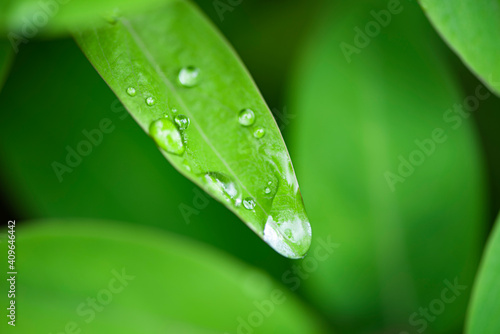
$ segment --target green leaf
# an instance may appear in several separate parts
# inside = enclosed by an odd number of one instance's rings
[[[0,180],[2,185],[0,197],[5,199],[6,217],[22,217],[26,219],[59,217],[64,218],[81,217],[124,221],[142,226],[153,226],[209,244],[268,272],[279,278],[287,268],[287,260],[267,246],[232,213],[177,172],[163,157],[96,72],[72,39],[60,39],[41,43],[29,43],[18,56],[9,79],[0,95]],[[110,124],[111,132],[103,133],[99,127],[103,121]],[[91,152],[86,151],[90,142]],[[94,139],[89,142],[89,133]]]
[[[439,0],[420,0],[421,5],[432,23],[444,39],[474,73],[496,93],[500,95],[500,66],[498,62],[500,55],[500,44],[498,40],[498,32],[500,28],[500,0],[459,0],[455,1]]]
[[[466,334],[495,334],[500,332],[500,320],[499,316],[500,310],[500,301],[498,297],[500,294],[500,219],[497,219],[496,225],[491,235],[481,261],[480,269],[475,282],[467,317],[467,323]]]
[[[27,43],[31,39],[43,32],[47,34],[57,34],[66,33],[68,29],[74,29],[80,27],[90,26],[92,24],[103,23],[107,20],[113,20],[118,13],[116,8],[119,6],[121,10],[128,12],[132,12],[142,8],[146,8],[170,1],[171,0],[58,0],[3,0],[0,4],[0,33],[6,34],[10,40],[19,45]]]
[[[145,132],[152,136],[164,155],[177,170],[224,204],[279,253],[291,258],[299,258],[305,255],[310,245],[311,231],[290,159],[276,123],[250,76],[233,51],[208,21],[189,2],[175,1],[155,10],[128,17],[120,17],[115,24],[76,34],[76,39],[88,58]],[[189,118],[189,123],[180,125],[180,118]],[[256,135],[258,130],[264,131],[263,138]]]
[[[457,333],[460,328],[479,255],[485,222],[484,188],[482,160],[467,110],[461,114],[453,110],[455,105],[464,105],[464,97],[460,95],[441,52],[444,48],[416,4],[401,2],[396,13],[385,15],[383,22],[391,21],[383,26],[374,19],[388,13],[388,2],[380,0],[333,6],[328,10],[308,42],[298,67],[290,94],[290,111],[297,115],[292,130],[292,156],[296,161],[305,196],[309,199],[308,212],[315,225],[315,237],[329,235],[343,247],[335,256],[320,265],[317,271],[303,285],[304,293],[347,332],[418,332],[427,324],[429,333]],[[428,308],[455,279],[467,287],[452,303],[446,304],[446,311],[432,316],[433,321],[426,320],[420,313],[420,307]],[[366,27],[379,26],[379,34],[363,32]],[[355,53],[343,52],[349,46],[357,49]],[[487,89],[483,86],[478,92],[488,95]]]
[[[16,261],[18,272],[16,279],[16,330],[22,333],[53,333],[81,331],[91,333],[147,333],[157,332],[172,333],[233,333],[258,329],[259,333],[322,333],[321,324],[285,287],[276,283],[266,275],[210,248],[155,230],[149,230],[124,224],[95,220],[50,220],[16,223]],[[1,289],[8,292],[6,274],[2,273]],[[2,296],[2,309],[7,309],[7,297]],[[7,321],[2,321],[1,328],[8,328]]]
[[[10,66],[12,62],[14,53],[12,49],[7,41],[0,40],[0,92],[2,88],[6,78],[10,69]]]

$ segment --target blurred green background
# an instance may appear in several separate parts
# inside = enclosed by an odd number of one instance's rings
[[[498,151],[499,98],[491,94],[473,111],[455,121],[446,121],[447,111],[474,94],[480,83],[436,34],[416,3],[402,2],[403,10],[348,62],[339,45],[354,42],[356,28],[374,19],[371,10],[383,10],[387,1],[361,1],[355,4],[344,1],[198,1],[199,6],[231,43],[252,75],[274,115],[290,151],[313,230],[313,245],[306,259],[294,262],[277,254],[222,205],[211,198],[175,171],[133,120],[68,35],[43,31],[16,54],[0,94],[0,172],[3,223],[15,218],[19,228],[18,330],[22,333],[86,332],[91,333],[436,333],[461,333],[477,266],[500,203],[500,161]],[[82,162],[59,183],[51,163],[65,159],[67,146],[74,147],[84,138],[83,130],[94,130],[105,117],[114,127]],[[138,278],[109,302],[91,322],[75,310],[83,302],[99,294],[123,267]],[[431,138],[435,129],[443,129],[446,136],[413,172],[392,190],[386,179],[386,171],[397,172],[402,160],[421,148],[414,142]],[[443,291],[456,281],[467,287],[451,303],[440,302]],[[89,327],[64,328],[73,321]],[[431,309],[429,317],[422,315],[421,308]],[[3,316],[1,330],[8,330]],[[185,206],[194,210],[186,217]],[[2,293],[8,289],[3,278]],[[443,303],[445,309],[432,312]]]

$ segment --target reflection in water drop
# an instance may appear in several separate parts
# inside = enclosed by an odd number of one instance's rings
[[[153,97],[149,97],[147,98],[146,99],[146,104],[149,106],[153,106],[155,103],[156,102],[154,98]]]
[[[153,138],[159,147],[166,151],[177,155],[181,155],[184,153],[185,149],[182,142],[180,134],[175,125],[169,120],[165,118],[162,118],[151,123],[149,130],[150,134]]]

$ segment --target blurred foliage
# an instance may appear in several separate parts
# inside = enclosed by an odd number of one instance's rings
[[[496,0],[459,0],[451,2],[446,0],[420,0],[423,9],[438,31],[463,60],[466,66],[470,67],[473,72],[495,92],[500,96],[500,67],[498,63],[498,56],[500,52],[500,45],[497,41],[500,27],[500,2]]]
[[[288,126],[293,120],[294,115],[287,113],[284,97],[286,93],[286,83],[289,78],[289,69],[302,45],[302,40],[306,38],[309,32],[311,24],[320,12],[325,1],[321,0],[310,1],[290,0],[283,0],[267,1],[263,0],[245,1],[233,1],[234,5],[221,8],[215,5],[221,3],[230,4],[229,0],[213,1],[198,0],[197,3],[218,27],[236,50],[253,77],[267,102],[274,114],[277,122],[286,138],[288,131]]]
[[[342,245],[336,256],[322,264],[304,285],[304,293],[346,332],[361,332],[388,329],[395,331],[425,330],[430,333],[456,333],[461,326],[482,243],[485,220],[483,169],[475,135],[470,124],[452,109],[455,104],[462,104],[465,97],[460,95],[455,80],[440,53],[441,45],[416,4],[403,4],[390,18],[391,22],[379,30],[380,34],[365,33],[366,46],[360,46],[362,37],[355,41],[357,29],[363,29],[368,22],[376,22],[371,10],[388,13],[386,1],[367,1],[354,6],[348,4],[332,6],[306,47],[290,95],[290,107],[298,116],[293,129],[292,152],[313,226],[313,239],[328,235]],[[447,283],[456,280],[470,288],[430,322],[418,310],[439,298]],[[350,53],[346,43],[358,48],[357,52]]]
[[[134,225],[87,220],[53,220],[36,222],[25,228],[17,228],[17,257],[21,259],[16,287],[17,292],[16,301],[19,317],[15,330],[22,334],[45,333],[75,333],[80,331],[97,334],[102,333],[183,333],[204,334],[246,332],[296,334],[309,333],[314,334],[324,333],[317,318],[308,310],[283,286],[276,283],[264,274],[206,246],[166,234],[162,230],[146,229],[139,230]],[[6,278],[0,285],[3,291],[7,290]],[[8,326],[4,318],[0,326],[4,331]],[[4,310],[8,307],[2,304]]]
[[[127,12],[133,12],[154,5],[171,1],[170,0],[61,0],[3,0],[0,3],[0,32],[4,34],[17,46],[25,44],[38,35],[54,36],[67,35],[70,29],[86,27],[92,27],[96,24],[100,24],[108,20],[112,20],[114,16],[119,14],[117,7],[120,6],[120,13]]]
[[[466,334],[495,334],[500,332],[500,300],[498,297],[500,293],[500,219],[497,219],[495,230],[491,235],[484,253],[479,272],[474,285],[471,303],[467,320]]]
[[[2,40],[0,40],[0,92],[8,73],[10,68],[14,53],[10,45],[11,44],[6,41]]]

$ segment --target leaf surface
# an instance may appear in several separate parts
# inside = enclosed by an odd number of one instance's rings
[[[231,48],[206,19],[187,1],[175,1],[152,11],[117,18],[117,22],[108,26],[74,34],[87,57],[141,127],[152,137],[165,156],[176,169],[225,205],[238,216],[257,234],[282,255],[292,258],[299,258],[305,255],[310,245],[311,231],[289,155],[275,121],[250,76]]]

